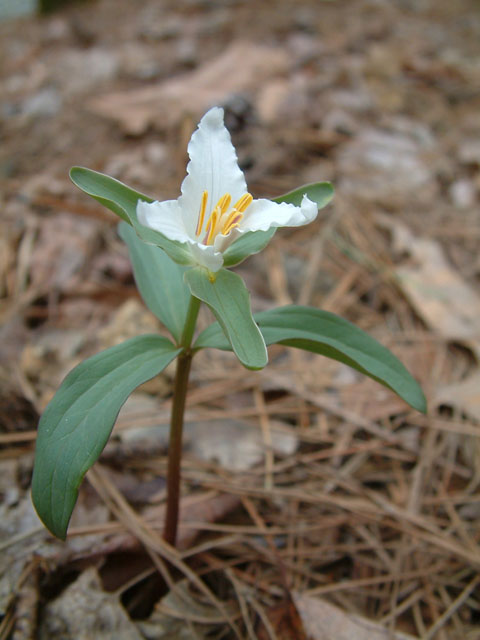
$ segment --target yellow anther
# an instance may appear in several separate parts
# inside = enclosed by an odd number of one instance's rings
[[[231,202],[231,195],[227,193],[222,196],[217,203],[209,217],[206,224],[207,234],[207,238],[212,238],[217,232],[217,227],[223,215],[225,214],[229,207]],[[208,241],[205,243],[208,244]]]
[[[205,240],[203,244],[209,245],[214,236],[217,222],[218,218],[218,209],[215,209],[210,216],[207,225],[207,231]]]
[[[242,216],[241,215],[238,219],[239,221],[237,222],[232,222],[232,224],[230,224],[228,228],[224,229],[226,230],[222,232],[224,234],[222,235],[227,235],[235,228],[239,226],[239,222],[241,219]]]
[[[218,202],[215,208],[215,209],[220,208],[221,214],[219,215],[221,215],[225,214],[229,207],[231,202],[231,195],[227,193],[221,197]]]
[[[206,239],[205,244],[208,244],[208,238],[210,238],[214,235],[216,226],[217,225],[219,209],[218,207],[213,210],[208,219],[206,223]]]
[[[234,208],[228,216],[223,224],[221,232],[223,235],[227,235],[231,230],[234,226],[238,226],[239,222],[243,218],[243,214]]]
[[[197,223],[196,234],[197,236],[200,235],[203,225],[205,214],[208,197],[208,193],[207,191],[203,191],[201,205]]]
[[[247,193],[241,197],[233,207],[234,210],[235,208],[238,212],[242,213],[246,210],[253,200],[253,196],[251,194]]]
[[[232,199],[230,194],[225,193],[218,201],[207,220],[205,224],[205,236],[203,242],[206,246],[212,244],[219,231],[225,236],[233,229],[238,226],[243,217],[243,213],[253,201],[251,194],[247,193],[242,196],[231,209],[231,203]],[[196,235],[199,236],[203,229],[208,197],[208,192],[204,191],[202,195],[202,200],[197,225]]]

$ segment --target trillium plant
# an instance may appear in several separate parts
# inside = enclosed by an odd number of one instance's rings
[[[167,500],[164,535],[166,541],[175,546],[178,518],[183,420],[190,368],[195,353],[208,348],[232,351],[244,367],[255,371],[268,365],[267,346],[276,343],[313,352],[344,363],[388,387],[414,408],[424,412],[426,408],[424,396],[419,386],[403,365],[392,353],[354,325],[331,313],[307,306],[286,306],[252,315],[249,293],[241,277],[229,269],[265,247],[279,227],[295,227],[311,223],[333,196],[332,186],[326,182],[307,185],[274,199],[254,199],[249,192],[228,132],[224,125],[222,108],[214,107],[203,116],[187,147],[190,159],[179,199],[158,202],[101,173],[78,167],[71,169],[71,178],[77,186],[120,217],[119,234],[128,247],[137,286],[145,303],[171,334],[170,339],[161,335],[140,335],[87,359],[70,372],[45,410],[39,424],[32,487],[33,503],[45,526],[57,537],[65,539],[68,525],[83,477],[100,455],[109,437],[120,409],[133,390],[162,371],[176,359],[167,471]],[[196,320],[202,302],[212,311],[217,320],[196,336]]]

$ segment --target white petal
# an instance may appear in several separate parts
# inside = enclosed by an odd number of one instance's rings
[[[214,246],[210,245],[209,246],[190,241],[190,248],[193,256],[197,263],[209,269],[210,271],[215,272],[222,268],[223,264],[223,258],[222,253],[216,250]]]
[[[231,245],[233,241],[239,237],[238,228],[233,229],[228,235],[224,235],[220,233],[216,235],[213,245],[216,251],[218,251],[222,253]]]
[[[224,110],[215,106],[204,115],[192,137],[188,146],[190,161],[187,167],[187,175],[182,184],[181,188],[182,194],[179,199],[179,203],[185,215],[185,224],[190,236],[194,237],[203,191],[208,191],[207,212],[205,222],[210,212],[224,194],[229,193],[232,197],[232,204],[236,202],[247,190],[244,176],[238,165],[237,156],[228,131],[224,125]]]
[[[239,227],[242,232],[260,230],[265,231],[273,227],[293,226],[291,227],[301,226],[310,223],[316,218],[318,211],[317,205],[304,195],[300,207],[286,203],[276,203],[266,199],[254,200],[245,213],[244,217],[240,223]]]
[[[194,259],[198,264],[208,268],[212,272],[218,271],[223,265],[223,257],[221,252],[212,245],[208,246],[204,245],[189,237],[185,229],[182,216],[182,212],[177,200],[170,200],[170,201],[147,203],[143,201],[139,201],[137,205],[137,216],[141,224],[160,232],[169,239],[182,242],[187,243]]]
[[[182,213],[177,200],[168,200],[170,201],[148,203],[143,201],[139,201],[136,209],[138,220],[144,225],[160,232],[168,238],[172,240],[183,242],[190,240],[182,218]]]

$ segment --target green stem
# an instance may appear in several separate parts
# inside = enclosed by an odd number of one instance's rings
[[[167,499],[164,532],[164,539],[171,545],[175,547],[178,523],[180,490],[180,468],[182,449],[183,417],[192,355],[183,353],[178,356],[173,403],[171,417],[167,475]]]
[[[186,319],[181,339],[180,346],[184,347],[186,351],[190,348],[193,335],[195,330],[196,322],[201,302],[197,297],[191,296]]]
[[[193,355],[190,349],[200,305],[200,300],[192,296],[190,302],[180,345],[184,349],[177,359],[177,366],[174,387],[174,392],[170,426],[170,432],[167,474],[167,499],[164,532],[164,538],[170,545],[175,546],[177,534],[179,510],[180,490],[180,478],[184,414],[190,369]]]

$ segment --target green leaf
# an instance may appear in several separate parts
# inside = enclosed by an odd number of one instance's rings
[[[73,167],[70,171],[70,178],[75,185],[106,207],[125,221],[131,224],[130,218],[133,214],[136,219],[136,207],[139,200],[145,201],[150,203],[154,201],[152,198],[134,190],[117,180],[104,174],[82,167]]]
[[[270,241],[277,229],[272,228],[266,231],[262,231],[248,232],[242,235],[227,248],[223,255],[225,267],[231,267],[239,264],[246,258],[261,251]]]
[[[77,498],[79,486],[86,472],[99,457],[108,439],[121,406],[136,387],[158,374],[181,352],[166,338],[154,335],[142,335],[108,349],[84,361],[68,374],[42,416],[38,429],[32,485],[33,502],[39,516],[47,528],[57,537],[65,539],[69,520]]]
[[[284,202],[300,206],[304,195],[317,204],[319,210],[323,208],[332,200],[334,193],[333,185],[329,182],[318,182],[304,185],[287,193],[272,199],[275,202],[280,203]]]
[[[426,412],[426,401],[420,386],[403,365],[390,351],[356,326],[334,314],[313,308],[300,306],[288,306],[254,315],[267,345],[278,343],[314,352],[344,363],[379,382],[396,393],[414,408],[422,412]],[[198,336],[194,349],[211,347],[230,351],[230,346],[224,337],[218,324],[214,323]]]
[[[228,344],[232,349],[242,364],[249,369],[262,369],[267,363],[268,357],[264,340],[251,314],[249,293],[241,277],[230,271],[222,269],[215,274],[210,274],[205,268],[198,267],[185,272],[185,279],[193,295],[206,303],[214,314],[228,340]]]
[[[152,198],[134,190],[119,181],[104,174],[82,167],[73,167],[70,171],[70,176],[73,183],[86,193],[120,217],[121,219],[134,227],[139,237],[145,242],[161,247],[175,262],[185,265],[189,265],[194,263],[187,244],[174,241],[169,239],[161,233],[157,231],[144,226],[137,219],[136,209],[138,201],[142,200],[149,203],[154,202]]]
[[[121,222],[118,229],[120,237],[127,244],[137,286],[146,305],[169,330],[177,342],[180,341],[187,314],[190,295],[183,278],[185,268],[173,262],[163,250],[158,247],[144,243],[127,223]]]

